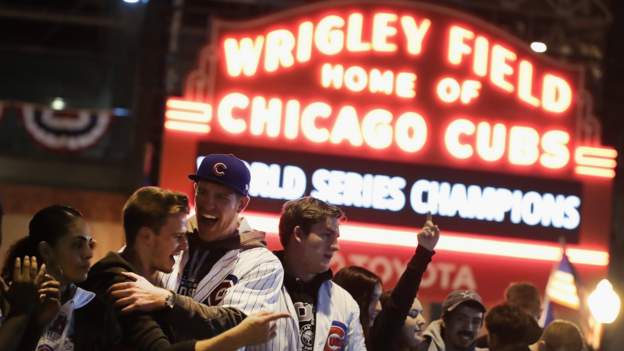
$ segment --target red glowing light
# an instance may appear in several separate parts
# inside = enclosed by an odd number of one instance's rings
[[[550,244],[535,244],[518,241],[490,239],[468,236],[458,233],[445,232],[436,246],[436,250],[464,253],[516,258],[545,261],[558,262],[561,257],[561,250],[559,246]],[[419,228],[393,228],[385,226],[366,225],[347,222],[340,226],[340,240],[354,242],[381,245],[399,246],[414,248],[418,245],[415,233]],[[609,262],[609,254],[605,251],[571,247],[566,250],[571,262],[578,264],[598,266],[606,266]],[[244,215],[253,227],[272,234],[278,226],[279,216],[247,212]]]
[[[582,175],[606,178],[613,178],[615,175],[615,168],[617,164],[615,160],[617,157],[617,152],[614,148],[579,146],[576,150],[575,155],[575,161],[577,165],[575,171],[577,174]]]

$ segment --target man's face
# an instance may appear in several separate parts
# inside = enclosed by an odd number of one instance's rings
[[[316,274],[324,272],[328,270],[330,266],[330,262],[334,254],[339,250],[339,246],[337,240],[339,236],[339,220],[336,218],[326,218],[326,219],[311,226],[308,235],[302,235],[302,253],[301,262],[303,270],[310,274]]]
[[[244,197],[239,195],[230,188],[220,184],[212,182],[200,181],[195,185],[195,196],[196,212],[199,234],[202,239],[208,241],[215,240],[230,235],[237,229],[238,223],[238,215],[246,206],[250,197]]]
[[[151,259],[151,268],[162,272],[169,273],[172,271],[174,263],[174,256],[178,255],[183,250],[188,248],[186,227],[187,223],[187,217],[185,213],[176,213],[168,216],[166,223],[160,229],[159,233],[154,235],[154,241]]]
[[[444,337],[444,341],[446,345],[459,349],[467,349],[471,347],[478,334],[483,322],[483,312],[477,308],[464,303],[459,305],[452,311],[445,322]]]
[[[403,325],[401,334],[404,342],[407,345],[411,348],[415,348],[424,341],[423,333],[425,328],[425,319],[423,315],[423,307],[418,299],[414,299],[413,303]]]

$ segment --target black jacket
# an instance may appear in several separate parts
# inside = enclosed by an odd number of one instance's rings
[[[150,313],[142,312],[135,312],[128,314],[121,314],[114,310],[113,301],[108,294],[108,289],[116,283],[130,280],[120,272],[138,272],[122,256],[111,251],[107,256],[100,260],[91,268],[87,281],[83,284],[84,288],[96,293],[97,299],[107,305],[109,310],[113,311],[116,319],[116,323],[122,332],[121,345],[140,351],[166,351],[173,350],[190,351],[194,350],[196,340],[189,337],[200,339],[210,338],[238,324],[245,316],[242,312],[229,308],[204,306],[184,296],[176,295],[176,306],[171,310],[162,310]]]

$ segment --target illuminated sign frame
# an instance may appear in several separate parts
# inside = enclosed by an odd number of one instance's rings
[[[169,98],[166,107],[164,159],[170,160],[161,173],[163,185],[184,188],[173,169],[192,169],[200,140],[250,148],[263,147],[366,160],[445,167],[459,171],[470,169],[496,174],[505,173],[529,179],[533,177],[582,183],[583,200],[580,246],[571,247],[586,254],[578,263],[605,265],[609,257],[605,251],[607,226],[599,219],[610,216],[607,210],[596,213],[595,203],[609,201],[617,154],[615,150],[580,138],[577,134],[581,108],[578,97],[583,84],[581,71],[532,52],[525,44],[494,27],[469,15],[432,5],[410,2],[340,1],[308,5],[255,20],[240,22],[213,21],[212,39],[201,52],[196,69],[188,75],[183,96]],[[516,245],[524,249],[516,256],[540,260],[539,252],[554,261],[556,246],[526,243],[513,239],[487,239],[484,251],[473,245],[462,246],[462,240],[471,240],[465,230],[452,240],[451,251],[502,255]],[[421,41],[393,42],[407,27],[420,34]],[[254,213],[261,223],[273,223],[275,219],[259,208]],[[289,39],[300,35],[320,42],[304,46]],[[336,51],[330,39],[342,35],[342,52]],[[378,239],[362,234],[361,242],[380,243]],[[400,246],[404,239],[385,239],[385,243]],[[358,223],[354,228],[376,230],[368,223]],[[406,55],[411,55],[419,65],[407,65]],[[245,57],[236,54],[245,51],[254,61],[250,66]],[[390,231],[405,234],[409,231],[403,227]],[[325,34],[316,36],[320,24]],[[438,34],[427,39],[425,32]],[[358,241],[355,231],[349,240]],[[488,60],[475,59],[486,55]],[[377,25],[377,35],[371,28]]]
[[[558,177],[571,175],[613,178],[616,152],[612,149],[593,145],[579,145],[575,134],[581,109],[577,95],[583,84],[580,67],[566,66],[534,53],[516,39],[484,22],[455,11],[425,4],[404,3],[342,2],[316,4],[245,23],[216,21],[212,41],[218,44],[217,60],[213,59],[210,45],[200,55],[199,66],[187,79],[184,99],[169,99],[166,128],[212,135],[235,143],[242,138],[254,145],[270,143],[326,152],[336,149],[357,156],[363,152],[379,158],[390,156],[407,162],[428,163],[433,159],[463,168],[474,164],[482,168]],[[317,98],[308,94],[310,84],[316,84]],[[275,78],[286,82],[275,84]],[[445,43],[436,47],[431,42]]]

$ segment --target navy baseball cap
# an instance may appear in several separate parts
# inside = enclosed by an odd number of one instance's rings
[[[458,306],[464,303],[469,302],[473,305],[479,308],[484,313],[486,309],[479,294],[474,291],[470,290],[455,290],[447,295],[446,299],[442,302],[442,313],[443,315],[454,310]]]
[[[231,154],[210,154],[205,156],[197,170],[196,174],[189,175],[190,179],[196,182],[203,181],[209,181],[218,183],[228,187],[240,194],[244,196],[248,195],[250,179],[250,172],[247,166],[242,160]]]

